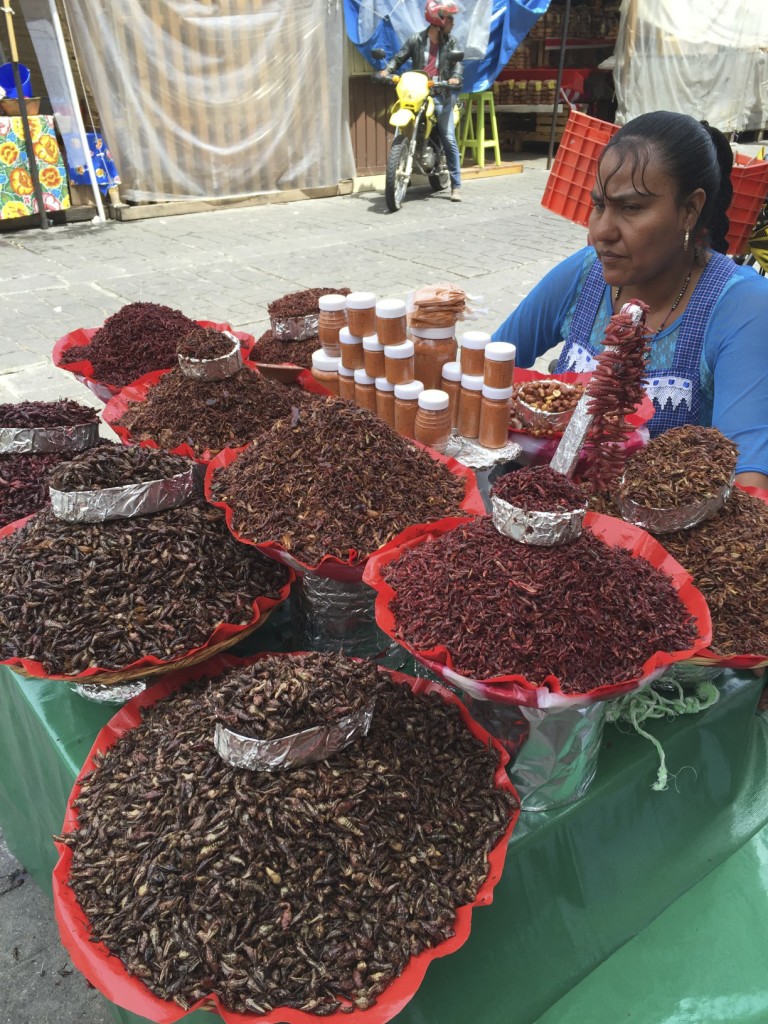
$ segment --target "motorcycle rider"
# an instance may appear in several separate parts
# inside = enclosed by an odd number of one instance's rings
[[[454,88],[443,95],[434,92],[433,97],[438,129],[445,153],[452,186],[451,201],[461,202],[461,183],[459,149],[456,139],[453,113],[463,74],[463,63],[451,58],[450,53],[459,49],[458,43],[451,33],[455,16],[459,11],[458,4],[450,0],[427,0],[424,14],[429,27],[410,36],[399,51],[378,75],[387,79],[408,61],[412,61],[413,70],[425,72],[430,78],[446,81]]]

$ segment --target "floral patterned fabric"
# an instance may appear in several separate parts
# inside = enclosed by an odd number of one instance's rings
[[[31,215],[37,212],[37,202],[27,156],[22,119],[17,116],[0,116],[0,220]],[[30,116],[29,123],[45,209],[51,211],[70,208],[69,188],[63,160],[55,134],[52,115]]]
[[[104,195],[112,187],[121,184],[121,179],[108,148],[102,136],[98,133],[87,133],[87,139],[98,186]],[[91,185],[90,173],[85,164],[83,163],[73,166],[69,166],[70,181],[74,184]]]

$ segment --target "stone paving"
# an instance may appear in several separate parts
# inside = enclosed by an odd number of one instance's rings
[[[465,289],[480,312],[472,327],[493,330],[550,267],[585,243],[586,230],[557,217],[539,205],[547,175],[542,158],[524,162],[524,173],[466,181],[460,206],[426,189],[412,189],[400,213],[389,214],[380,193],[362,192],[342,197],[128,222],[89,223],[0,235],[0,402],[67,397],[102,406],[73,376],[52,366],[51,353],[55,339],[78,327],[95,327],[129,301],[155,301],[179,308],[191,318],[225,321],[258,337],[269,325],[266,303],[291,291],[327,285],[372,290],[379,296],[403,296],[420,285],[450,281]],[[59,942],[50,905],[5,848],[0,835],[0,1024],[104,1024],[113,1018],[106,1003],[74,972]]]

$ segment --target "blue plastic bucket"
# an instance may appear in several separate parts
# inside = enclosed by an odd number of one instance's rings
[[[18,95],[13,72],[13,65],[10,63],[0,65],[0,88],[2,88],[8,98],[17,98]],[[22,83],[22,92],[25,97],[32,97],[31,76],[29,68],[22,64],[18,64],[19,75]]]

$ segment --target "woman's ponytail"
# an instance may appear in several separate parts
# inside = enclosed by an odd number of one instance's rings
[[[727,211],[731,204],[733,196],[733,187],[731,177],[733,162],[733,154],[730,146],[723,133],[702,120],[702,124],[707,131],[714,145],[720,170],[720,187],[713,200],[707,225],[711,248],[722,253],[727,253],[727,236],[730,226]]]

